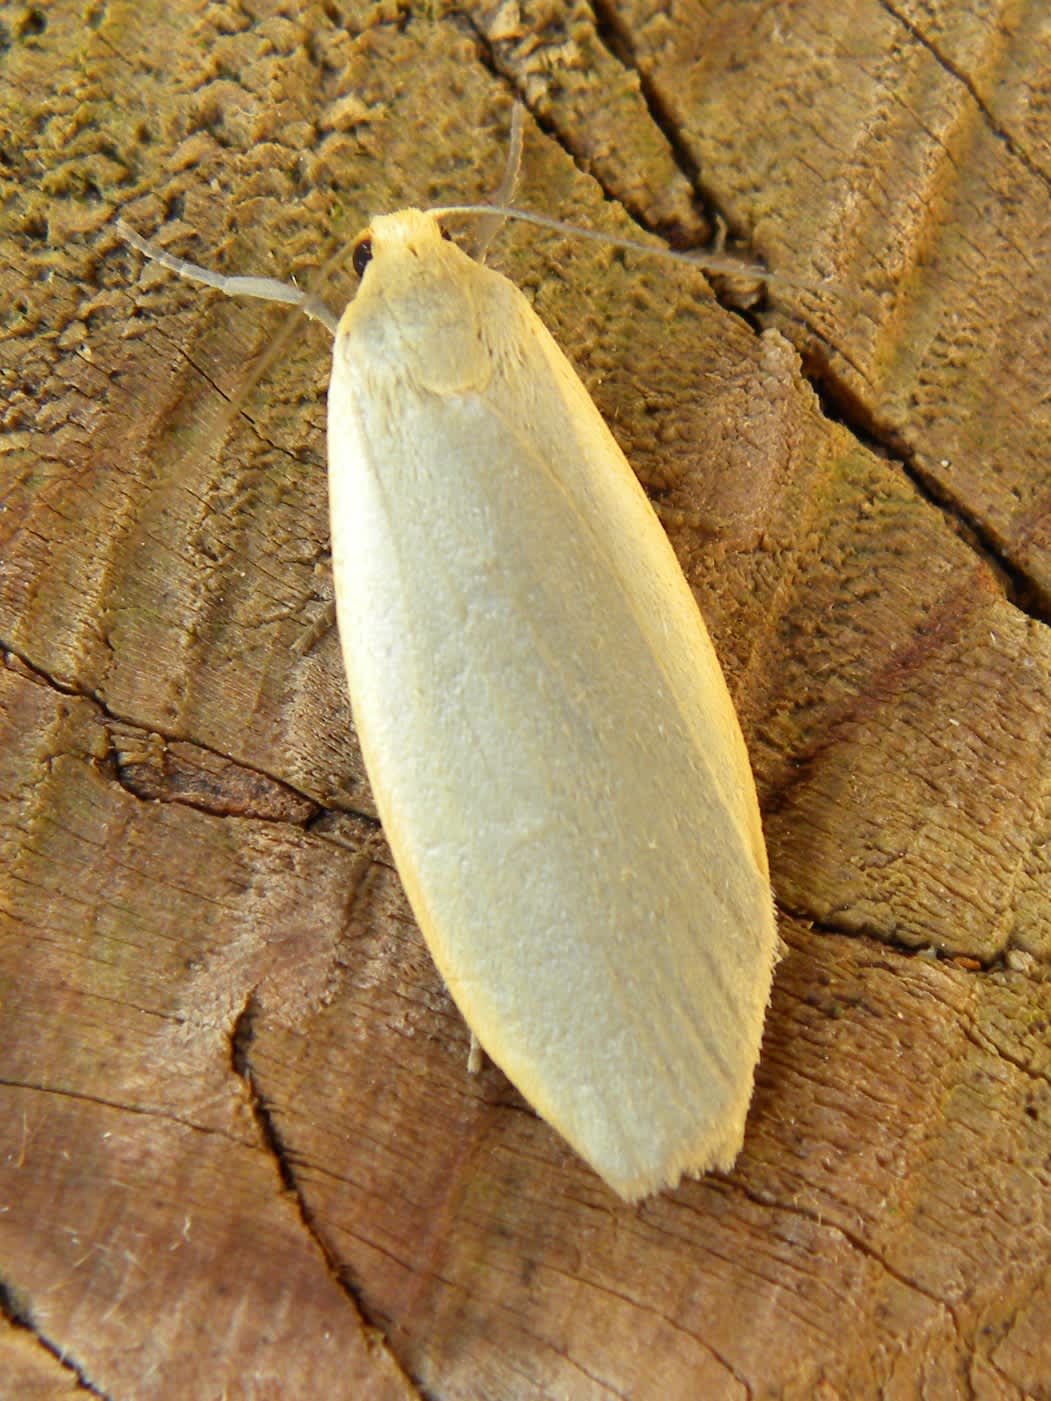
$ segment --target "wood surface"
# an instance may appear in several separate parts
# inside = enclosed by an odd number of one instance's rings
[[[176,3],[61,0],[0,9],[2,388],[0,486],[0,1397],[419,1399],[469,1401],[1051,1398],[1051,471],[1051,33],[1039,2],[672,3]],[[521,285],[575,363],[664,516],[721,654],[754,760],[784,941],[745,1147],[735,1169],[627,1208],[537,1119],[494,1067],[466,1075],[467,1035],[423,947],[374,816],[332,632],[300,647],[329,604],[324,427],[328,337],[278,308],[226,299],[147,266],[114,233],[115,215],[184,258],[305,283],[376,211],[485,196],[499,182],[513,97],[528,104],[521,201],[578,223],[694,247],[718,238],[779,274],[771,289],[691,269],[516,227],[501,234],[492,261]],[[324,288],[337,307],[354,289],[345,259]]]

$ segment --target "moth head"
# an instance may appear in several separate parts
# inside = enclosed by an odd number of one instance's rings
[[[364,276],[365,270],[374,257],[373,232],[371,225],[357,237],[352,247],[351,254],[351,261],[354,270],[359,279]],[[449,230],[439,223],[435,222],[440,237],[444,240],[454,242],[453,238]]]

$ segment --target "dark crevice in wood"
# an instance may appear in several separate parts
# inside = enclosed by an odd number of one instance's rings
[[[78,1390],[104,1401],[111,1401],[109,1395],[90,1380],[82,1366],[72,1359],[68,1352],[42,1333],[34,1320],[31,1307],[22,1294],[0,1279],[0,1315],[12,1326],[32,1336],[39,1345],[56,1360],[63,1369],[75,1377]]]
[[[573,150],[565,143],[556,125],[535,110],[529,103],[515,81],[515,75],[501,67],[496,56],[493,45],[484,31],[470,14],[461,12],[455,17],[468,31],[477,43],[479,61],[495,80],[506,87],[513,100],[523,105],[540,131],[556,144],[570,162],[584,174],[593,174],[583,170]],[[596,183],[602,184],[596,175]]]
[[[728,225],[705,187],[701,170],[681,136],[678,123],[670,114],[656,87],[638,63],[632,45],[630,31],[624,26],[614,6],[599,0],[594,0],[593,9],[596,36],[615,60],[638,79],[640,96],[654,125],[663,135],[672,158],[693,192],[694,207],[709,227],[726,229]],[[667,239],[673,248],[687,247],[681,240],[676,241],[675,229],[649,224],[639,218],[638,223],[650,231]]]
[[[803,355],[802,369],[827,418],[844,426],[859,442],[882,457],[896,461],[924,499],[950,521],[961,538],[997,575],[1008,601],[1030,618],[1051,626],[1051,611],[1030,578],[1006,554],[983,521],[943,488],[919,463],[912,448],[897,432],[879,423],[864,402],[850,392],[829,361],[812,353]],[[676,163],[697,194],[697,207],[709,222],[724,228],[728,225],[712,194],[704,188],[702,173],[684,145],[676,124],[654,87],[635,61],[630,39],[614,10],[600,2],[594,5],[596,33],[614,58],[638,77],[641,95],[656,126],[663,134]],[[763,304],[745,308],[723,286],[720,276],[707,276],[719,306],[742,321],[758,336],[762,329],[759,313],[768,310]],[[883,0],[884,7],[905,25],[971,93],[988,120],[992,121],[969,80],[938,54],[920,32]],[[469,21],[480,48],[481,62],[504,82],[509,79],[501,72],[484,34]],[[674,232],[650,226],[636,211],[629,211],[641,228],[664,237],[675,247]],[[533,113],[535,122],[573,158],[554,125]],[[745,257],[753,258],[746,237],[737,239]],[[1023,159],[1008,136],[997,128],[997,134]],[[740,276],[747,278],[749,267],[743,262]]]
[[[1051,602],[1024,570],[1013,562],[993,536],[985,522],[972,512],[956,497],[949,493],[939,481],[924,469],[912,452],[908,450],[900,456],[903,470],[922,496],[952,522],[961,538],[994,571],[1001,583],[1007,601],[1029,618],[1046,626],[1051,626]]]
[[[678,124],[668,111],[657,89],[637,61],[632,46],[630,33],[623,25],[614,7],[597,0],[593,5],[596,36],[613,58],[637,79],[641,98],[654,125],[664,137],[673,160],[693,193],[693,209],[710,229],[727,229],[727,225],[704,185],[701,170],[681,136]],[[694,239],[686,240],[674,227],[663,222],[649,223],[638,217],[637,222],[650,231],[666,239],[673,248],[697,247]]]
[[[501,70],[497,63],[492,44],[476,19],[469,11],[458,9],[450,12],[446,19],[459,31],[470,36],[476,43],[479,62],[494,79],[508,88],[512,98],[526,105],[524,96],[510,79],[509,75]]]
[[[250,1051],[255,1038],[255,1023],[260,1011],[260,1005],[253,989],[236,1019],[231,1034],[231,1064],[234,1072],[246,1087],[252,1112],[264,1144],[273,1159],[283,1186],[296,1200],[304,1224],[328,1261],[327,1249],[317,1236],[315,1228],[299,1192],[290,1156],[277,1129],[268,1104],[258,1087],[251,1066]]]
[[[37,681],[58,693],[95,706],[102,721],[140,731],[143,736],[159,738],[165,745],[190,744],[202,753],[231,764],[248,774],[256,776],[293,797],[311,805],[312,811],[308,818],[291,824],[307,832],[326,816],[337,816],[362,820],[372,827],[379,826],[374,816],[356,809],[328,804],[268,772],[184,735],[161,731],[155,726],[111,710],[97,694],[51,674],[4,639],[0,638],[0,659],[12,657]],[[114,781],[133,797],[145,802],[159,801],[155,794],[144,795],[125,771],[134,765],[120,764],[112,753],[107,758]],[[212,816],[223,816],[210,805],[185,800],[181,797],[160,800],[179,802],[183,805]],[[275,821],[262,816],[238,813],[252,820]]]
[[[942,487],[920,464],[912,448],[897,432],[879,423],[866,405],[849,391],[827,360],[810,355],[804,357],[803,370],[827,417],[847,428],[860,442],[881,456],[896,460],[924,499],[950,520],[965,543],[986,562],[1000,580],[1007,600],[1030,618],[1051,626],[1051,609],[1031,579],[1009,557],[982,520]],[[637,75],[644,102],[656,126],[661,131],[678,166],[698,196],[698,207],[708,221],[726,228],[727,223],[711,193],[705,189],[702,173],[683,142],[676,122],[668,112],[659,94],[635,60],[630,37],[613,8],[599,0],[593,5],[597,36],[617,62]],[[1048,178],[1026,155],[1006,132],[997,126],[972,83],[920,31],[885,0],[879,0],[885,10],[906,27],[916,40],[929,50],[942,67],[966,87],[993,131],[1037,177],[1048,184]],[[709,279],[719,306],[744,321],[757,335],[761,329],[756,308],[743,308],[721,289],[719,277]],[[472,24],[482,52],[482,62],[502,78],[485,36]],[[652,227],[636,214],[640,226],[675,241],[670,231]],[[534,120],[554,139],[559,140],[558,131],[534,114]],[[742,276],[747,276],[748,268],[742,265]]]
[[[1027,959],[1033,957],[1010,945],[990,956],[982,957],[967,949],[940,948],[930,944],[905,943],[869,929],[837,924],[832,920],[819,918],[799,907],[790,904],[775,896],[775,905],[779,919],[792,921],[805,928],[807,932],[823,937],[867,942],[897,958],[919,958],[925,961],[947,964],[957,970],[973,974],[1012,972],[1025,973],[1026,969],[1019,964],[1012,966],[1012,958]],[[1034,970],[1044,966],[1034,959]]]
[[[556,122],[532,107],[514,82],[514,74],[501,67],[488,37],[469,15],[460,15],[479,47],[479,60],[494,77],[509,88],[513,96],[526,107],[537,127],[559,147],[576,168],[599,185],[608,201],[619,206],[640,229],[662,238],[675,250],[692,250],[697,248],[696,240],[686,238],[676,221],[647,219],[645,209],[625,203],[623,199],[612,193],[602,178],[601,172],[590,165],[582,163],[578,155],[565,140]],[[667,141],[672,156],[694,193],[693,206],[705,224],[715,226],[722,221],[711,213],[698,193],[699,185],[696,170],[683,146],[676,138],[674,125],[665,119],[651,97],[639,72],[613,40],[613,31],[602,15],[595,12],[595,35],[615,60],[635,74],[642,84],[640,91],[655,124]]]
[[[0,637],[0,659],[14,658],[34,678],[59,694],[90,702],[98,707],[102,713],[106,715],[105,706],[94,693],[77,687],[72,681],[66,681],[48,672],[42,667],[31,660],[16,647],[4,639]],[[106,716],[115,720],[121,718],[116,716]]]
[[[210,817],[234,817],[253,822],[271,822],[279,827],[297,827],[307,831],[307,823],[315,820],[324,810],[277,779],[265,780],[291,800],[309,801],[311,813],[299,818],[288,813],[274,814],[261,810],[263,804],[253,804],[248,799],[236,807],[224,810],[220,783],[214,786],[211,794],[203,782],[198,794],[176,786],[164,787],[168,779],[178,781],[179,776],[195,772],[192,765],[168,765],[166,749],[159,766],[161,773],[160,782],[154,782],[154,766],[149,760],[123,759],[108,755],[109,771],[125,792],[147,803],[174,803]],[[254,770],[231,759],[230,764],[234,772],[253,774]]]
[[[294,1202],[304,1229],[318,1251],[331,1277],[352,1308],[358,1322],[381,1331],[369,1315],[348,1277],[347,1271],[327,1242],[300,1188],[296,1174],[294,1156],[285,1142],[276,1121],[272,1106],[261,1090],[252,1067],[251,1051],[256,1035],[256,1024],[261,1012],[260,1004],[253,989],[236,1018],[230,1036],[232,1070],[245,1086],[250,1106],[263,1145],[273,1161],[282,1186]],[[408,1387],[413,1386],[394,1356],[385,1340],[383,1345],[392,1365],[398,1367]]]
[[[1007,601],[1028,617],[1045,625],[1051,625],[1051,607],[1036,584],[1009,556],[983,520],[954,496],[930,473],[923,468],[913,447],[901,433],[878,420],[867,405],[849,390],[828,362],[811,350],[802,352],[802,372],[817,398],[826,418],[845,427],[860,444],[884,459],[897,464],[924,500],[949,522],[969,549],[983,560],[998,578]]]
[[[973,80],[939,48],[937,44],[923,32],[921,28],[887,0],[878,0],[880,7],[908,32],[912,38],[926,50],[943,70],[964,87],[974,102],[988,129],[1025,168],[1051,192],[1051,175],[1040,166],[1029,152],[998,121],[986,103]]]

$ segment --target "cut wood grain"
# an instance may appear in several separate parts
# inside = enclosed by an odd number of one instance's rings
[[[1051,501],[1047,380],[1051,303],[1046,17],[1040,4],[578,4],[72,4],[3,11],[0,647],[0,1396],[153,1398],[394,1398],[487,1401],[1051,1397],[1051,991]],[[786,279],[746,314],[722,307],[698,272],[513,228],[492,257],[525,291],[573,360],[661,509],[720,651],[755,763],[784,938],[745,1149],[734,1171],[624,1208],[491,1068],[466,1076],[467,1036],[424,950],[377,826],[331,633],[303,655],[296,645],[328,605],[324,429],[327,337],[259,304],[230,302],[143,265],[112,229],[117,213],[174,252],[222,269],[316,282],[316,270],[377,211],[485,195],[498,181],[514,94],[530,102],[521,200],[583,224],[694,242],[718,225]],[[352,274],[337,266],[325,293],[334,306],[352,293]]]

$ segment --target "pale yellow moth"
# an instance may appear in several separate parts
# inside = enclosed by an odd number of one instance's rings
[[[160,253],[123,228],[133,245],[178,271],[231,291],[295,302],[335,330],[328,438],[333,567],[339,628],[354,716],[379,812],[411,905],[437,965],[474,1038],[535,1108],[621,1197],[631,1201],[710,1169],[730,1169],[741,1147],[778,942],[757,799],[739,724],[705,625],[662,527],[617,444],[568,361],[515,285],[444,239],[436,211],[409,210],[377,218],[354,246],[361,287],[338,321],[297,289],[257,279],[223,278]]]

